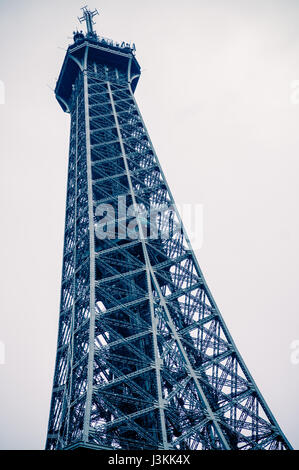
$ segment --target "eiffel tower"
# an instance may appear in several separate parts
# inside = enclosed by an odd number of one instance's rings
[[[74,32],[74,42],[68,48],[55,91],[57,99],[64,111],[70,114],[71,123],[61,298],[57,352],[46,449],[69,449],[82,448],[120,450],[167,449],[171,450],[254,449],[287,449],[291,448],[257,387],[235,345],[206,283],[183,226],[172,196],[134,97],[134,93],[140,76],[140,68],[135,55],[135,46],[127,43],[120,44],[97,35],[93,28],[96,12],[84,7],[81,22],[86,22],[87,32]]]

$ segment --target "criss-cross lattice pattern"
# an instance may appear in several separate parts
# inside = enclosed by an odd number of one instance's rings
[[[71,97],[71,128],[60,317],[57,356],[47,442],[47,449],[62,449],[79,442],[92,444],[100,449],[285,449],[289,446],[249,373],[233,342],[207,286],[177,214],[173,209],[174,203],[134,98],[126,72],[120,68],[89,62],[87,69],[79,73]],[[95,235],[102,219],[96,209],[104,205],[114,208],[107,216],[107,225],[115,229],[115,235],[101,239]],[[135,219],[124,210],[121,201],[134,208]],[[152,218],[146,217],[150,212],[155,214]]]

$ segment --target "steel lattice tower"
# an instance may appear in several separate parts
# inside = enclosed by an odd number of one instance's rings
[[[184,230],[178,213],[173,210],[174,202],[135,100],[134,93],[140,74],[140,68],[135,56],[135,48],[126,43],[118,44],[98,36],[93,30],[93,13],[84,6],[82,19],[87,23],[87,34],[74,33],[74,43],[68,48],[55,91],[63,110],[70,113],[71,123],[61,300],[56,363],[46,449],[64,449],[84,446],[99,449],[284,449],[291,448],[254,382],[236,347],[208,288]],[[134,220],[126,209],[129,205],[134,208],[135,224],[129,236],[126,229]],[[103,218],[110,236],[97,237],[97,229],[103,227]],[[114,215],[119,229],[117,238],[110,235]],[[148,220],[146,215],[155,207],[156,218]],[[155,237],[145,236],[155,224]]]

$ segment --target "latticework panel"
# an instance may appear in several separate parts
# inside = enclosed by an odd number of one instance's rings
[[[87,378],[86,366],[89,347],[89,337],[86,326],[89,322],[90,300],[89,275],[89,228],[87,177],[85,117],[84,110],[84,94],[81,77],[77,82],[72,100],[71,129],[67,192],[64,249],[60,313],[56,365],[48,433],[47,448],[51,449],[63,447],[66,439],[75,440],[82,438],[82,434],[85,405],[84,396],[86,392]]]

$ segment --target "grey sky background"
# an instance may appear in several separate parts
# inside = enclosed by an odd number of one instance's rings
[[[210,288],[238,347],[249,369],[285,434],[295,448],[299,449],[299,365],[291,362],[291,343],[299,338],[298,243],[299,104],[292,101],[292,83],[299,78],[299,2],[294,0],[159,0],[100,1],[88,4],[100,11],[96,27],[97,33],[116,40],[135,41],[142,74],[136,93],[136,97],[172,192],[178,203],[204,204],[204,243],[197,255]],[[82,2],[75,0],[0,0],[0,77],[6,88],[6,103],[0,106],[1,282],[0,339],[5,345],[5,364],[0,366],[0,449],[43,449],[45,442],[56,351],[63,240],[69,130],[69,116],[62,112],[50,88],[54,88],[67,46],[78,23]]]

